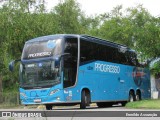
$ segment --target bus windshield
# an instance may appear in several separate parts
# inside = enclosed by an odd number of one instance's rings
[[[59,68],[55,68],[55,61],[51,60],[53,61],[49,60],[51,61],[44,61],[36,63],[25,64],[21,64],[20,67],[20,87],[26,89],[41,88],[50,87],[59,83],[60,83],[59,72]]]
[[[54,39],[52,40],[48,39],[50,40],[37,41],[31,42],[27,42],[24,47],[22,57],[23,60],[36,59],[38,58],[49,57],[56,55],[58,55],[62,53],[61,45],[61,41],[63,40],[59,39]]]

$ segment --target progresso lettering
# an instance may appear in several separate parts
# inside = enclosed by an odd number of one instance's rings
[[[29,53],[28,58],[41,57],[46,56],[50,56],[51,54],[51,52],[43,52],[39,53],[36,53],[30,54]]]
[[[120,72],[120,67],[118,66],[113,65],[109,65],[105,64],[95,63],[95,69],[96,71],[105,72],[114,73],[119,74]]]

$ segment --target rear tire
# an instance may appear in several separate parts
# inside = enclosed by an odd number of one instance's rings
[[[131,91],[130,90],[129,97],[129,102],[134,102],[135,100],[135,94]]]
[[[140,101],[141,100],[141,96],[140,92],[137,92],[136,95],[136,101]]]

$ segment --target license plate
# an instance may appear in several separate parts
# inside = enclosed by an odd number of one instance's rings
[[[34,99],[35,104],[36,103],[40,103],[41,101],[41,99]]]

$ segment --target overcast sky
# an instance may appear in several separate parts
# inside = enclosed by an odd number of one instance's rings
[[[123,7],[124,9],[130,7],[134,7],[138,5],[139,4],[143,4],[143,7],[147,9],[148,9],[148,10],[152,15],[156,17],[156,16],[160,16],[160,0],[77,0],[78,4],[79,2],[81,6],[80,6],[83,12],[84,10],[85,14],[90,15],[100,14],[102,13],[109,12],[115,7],[118,5],[123,5]],[[57,4],[59,0],[46,0],[48,10],[49,9],[53,7]]]

